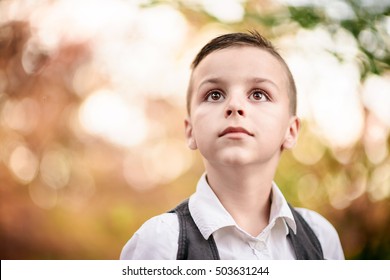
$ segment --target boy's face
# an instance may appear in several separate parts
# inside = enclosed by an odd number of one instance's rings
[[[285,148],[290,148],[295,144],[299,127],[299,119],[289,114],[288,84],[287,75],[281,63],[269,53],[256,47],[243,46],[241,47],[231,47],[213,52],[204,58],[192,73],[191,89],[192,93],[191,108],[191,114],[185,121],[186,134],[188,145],[191,149],[199,149],[207,164],[232,165],[263,164],[271,161],[277,164],[281,150]]]

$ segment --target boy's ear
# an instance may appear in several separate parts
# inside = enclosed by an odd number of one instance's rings
[[[297,141],[300,127],[300,120],[297,116],[293,116],[290,120],[290,123],[286,132],[286,135],[284,141],[282,145],[282,150],[286,149],[290,149],[294,147]]]
[[[197,149],[197,145],[194,137],[193,136],[193,131],[191,122],[188,116],[185,120],[185,134],[187,142],[187,146],[192,150],[196,150]]]

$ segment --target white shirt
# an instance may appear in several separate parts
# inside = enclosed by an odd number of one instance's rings
[[[202,235],[206,240],[212,233],[221,259],[229,260],[238,259],[242,260],[269,259],[295,259],[295,253],[287,238],[288,230],[287,223],[295,233],[296,225],[291,211],[286,200],[274,182],[272,186],[272,199],[269,224],[258,236],[252,236],[239,227],[231,216],[220,202],[208,184],[204,174],[198,182],[196,192],[189,198],[189,210]],[[121,252],[120,259],[147,260],[153,259],[160,260],[175,260],[178,248],[179,224],[176,213],[165,213],[154,217],[144,223],[141,227],[126,244]],[[335,229],[326,219],[316,212],[306,209],[296,208],[313,230],[321,244],[325,259],[345,259],[338,235]]]

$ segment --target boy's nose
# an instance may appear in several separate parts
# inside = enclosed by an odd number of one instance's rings
[[[225,115],[227,117],[231,116],[235,114],[242,116],[244,116],[244,111],[240,109],[227,109]]]
[[[226,118],[230,117],[239,116],[245,116],[245,112],[242,106],[237,103],[229,103],[225,111],[225,116]]]

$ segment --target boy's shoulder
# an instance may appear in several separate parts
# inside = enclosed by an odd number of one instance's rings
[[[326,259],[343,259],[344,257],[342,248],[338,233],[334,227],[327,219],[317,212],[309,209],[296,207],[298,208],[294,208],[305,220],[313,230],[320,242]]]
[[[159,234],[168,232],[169,233],[177,233],[179,232],[177,215],[175,213],[171,213],[167,212],[169,213],[163,213],[153,217],[149,219],[141,226],[137,232],[144,234]]]
[[[158,259],[162,260],[167,259],[176,259],[177,247],[178,247],[177,243],[179,232],[179,227],[177,215],[173,213],[164,213],[153,217],[146,221],[134,234],[131,239],[127,242],[122,251],[120,257],[122,259],[144,260],[151,259]]]
[[[336,231],[332,224],[323,216],[317,212],[306,208],[294,207],[294,208],[305,220],[310,226],[317,235],[320,233],[325,232],[329,233],[331,232],[335,232],[336,234]]]

